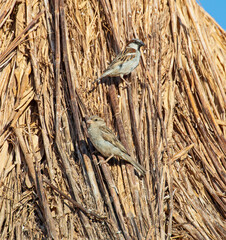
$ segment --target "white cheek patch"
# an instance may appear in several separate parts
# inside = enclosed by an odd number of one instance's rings
[[[134,49],[137,50],[138,49],[138,45],[134,43],[130,43],[129,46],[129,47]]]
[[[128,53],[125,55],[129,56],[134,55],[135,57],[136,53]]]

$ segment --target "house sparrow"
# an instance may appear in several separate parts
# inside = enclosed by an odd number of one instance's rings
[[[140,58],[141,53],[140,52],[140,47],[144,46],[144,44],[141,40],[137,39],[132,39],[132,40],[128,42],[124,50],[118,54],[101,76],[93,82],[93,84],[103,78],[107,76],[111,77],[115,77],[120,76],[122,80],[126,81],[123,77],[123,75],[127,75],[130,73],[138,66]]]
[[[144,176],[146,172],[145,168],[135,161],[128,153],[125,148],[122,144],[113,133],[106,125],[106,124],[103,119],[97,116],[92,116],[88,119],[87,123],[89,124],[88,129],[89,138],[94,146],[103,156],[108,157],[107,162],[111,158],[115,156],[120,158],[132,164],[136,169],[136,170],[140,172],[142,176]]]

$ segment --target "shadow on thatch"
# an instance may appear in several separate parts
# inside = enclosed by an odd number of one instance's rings
[[[226,149],[225,136],[226,132],[225,111],[225,75],[226,33],[194,0],[168,1],[67,1],[37,1],[33,6],[32,1],[21,1],[9,0],[0,4],[0,188],[0,239],[40,239],[44,238],[65,239],[211,239],[221,239],[225,235],[225,155]],[[130,164],[118,163],[97,164],[105,158],[93,152],[93,147],[88,139],[86,120],[92,114],[100,115],[118,136],[125,147],[147,171],[145,178],[139,178]],[[129,39],[138,38],[145,42],[146,46],[142,51],[140,64],[127,79],[133,84],[127,86],[118,79],[105,78],[93,88],[92,83],[103,71]]]

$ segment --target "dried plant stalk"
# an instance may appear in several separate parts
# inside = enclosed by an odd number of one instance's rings
[[[226,234],[224,221],[226,216],[225,201],[226,166],[225,155],[226,151],[225,80],[226,33],[194,0],[165,1],[161,0],[145,1],[136,0],[66,1],[21,1],[10,0],[0,3],[0,185],[0,239],[39,239],[43,238],[64,239],[206,239],[222,239]],[[144,179],[138,176],[131,165],[113,158],[107,163],[101,163],[104,159],[93,147],[88,137],[86,121],[89,116],[95,114],[102,117],[134,158],[147,169]],[[126,78],[132,84],[128,86],[119,78],[106,78],[93,87],[92,83],[103,71],[131,38],[140,38],[146,45],[141,51],[141,60],[139,66]]]

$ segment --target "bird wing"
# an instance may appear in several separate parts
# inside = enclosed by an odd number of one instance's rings
[[[126,49],[117,55],[116,57],[110,64],[104,72],[105,72],[113,68],[117,68],[116,67],[121,65],[126,62],[130,61],[136,54],[136,50],[132,48],[126,48]]]
[[[125,148],[122,144],[110,129],[105,126],[106,127],[100,127],[101,133],[102,136],[104,140],[109,142],[113,145],[118,148],[123,152],[127,154],[128,154],[127,150]]]

